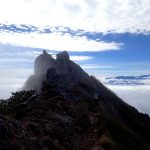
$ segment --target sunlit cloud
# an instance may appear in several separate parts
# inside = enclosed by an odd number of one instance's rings
[[[93,69],[106,69],[104,68],[108,69],[112,68],[110,69],[115,68],[119,68],[115,66],[102,65],[90,64],[83,64],[85,65],[81,65],[82,68],[87,70],[90,69],[88,70]]]
[[[150,74],[144,74],[146,75],[135,76],[131,75],[133,76],[120,76],[105,78],[105,82],[104,82],[105,84],[114,85],[150,85]]]
[[[145,85],[141,86],[118,86],[106,85],[112,90],[121,98],[127,103],[138,109],[141,112],[146,113],[150,115],[150,108],[149,110],[150,102],[149,98],[150,96],[150,86]]]
[[[9,66],[10,68],[7,67],[3,68],[0,67],[1,68],[0,71],[0,99],[3,98],[5,99],[10,97],[11,96],[11,92],[16,92],[14,91],[20,90],[24,82],[26,81],[27,77],[33,73],[33,69],[22,69],[24,68],[20,69],[14,68],[11,66]]]
[[[6,52],[8,51],[2,51],[0,57],[0,68],[9,67],[10,65],[7,63],[9,62],[17,62],[15,63],[20,62],[20,63],[23,62],[31,62],[33,64],[34,61],[36,57],[42,54],[42,50],[37,50],[39,51],[29,49],[29,50],[24,51],[16,52],[14,47],[12,47],[12,51]],[[86,61],[94,59],[94,57],[93,56],[77,55],[70,55],[70,60],[75,61],[75,62]],[[48,50],[47,49],[47,53],[51,55],[55,60],[56,58],[56,52]],[[2,64],[6,62],[8,65],[3,65],[5,64]]]
[[[46,33],[40,34],[35,32],[31,33],[21,33],[7,32],[3,32],[1,33],[0,34],[0,40],[1,44],[10,44],[16,46],[21,46],[34,48],[38,48],[54,50],[61,51],[67,50],[68,51],[73,51],[84,52],[91,51],[95,52],[100,51],[114,50],[118,50],[121,48],[122,44],[120,43],[110,42],[98,41],[87,39],[86,37],[72,36],[69,34],[61,34],[55,33],[55,32],[50,34]]]
[[[80,66],[82,67],[82,68],[86,70],[97,69],[109,69],[112,68],[110,69],[115,68],[119,68],[115,66],[103,65],[89,64],[85,64]]]
[[[137,1],[129,0],[124,1],[120,0],[88,0],[56,0],[12,0],[14,1],[6,0],[0,0],[0,23],[28,24],[35,25],[40,27],[50,25],[55,27],[60,26],[69,27],[73,29],[82,29],[87,31],[107,33],[109,32],[120,33],[130,32],[131,33],[143,33],[148,34],[150,30],[150,12],[149,14],[150,6],[150,0],[135,0]]]

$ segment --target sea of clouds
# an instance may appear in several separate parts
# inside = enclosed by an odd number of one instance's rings
[[[124,100],[124,101],[132,106],[133,106],[139,110],[140,112],[149,114],[150,116],[150,86],[148,85],[129,85],[131,86],[126,85],[128,86],[122,85],[123,86],[119,85],[120,86],[116,85],[107,85],[111,90],[115,92],[118,96]]]
[[[145,80],[145,84],[143,85],[124,85],[126,84],[120,85],[122,84],[118,85],[104,84],[114,92],[127,103],[133,106],[139,110],[140,112],[149,114],[150,116],[150,84],[149,86],[150,80],[146,79],[148,80]],[[0,71],[0,99],[6,99],[10,97],[12,92],[14,92],[21,89],[27,78],[33,71],[32,69],[26,69],[10,70],[4,69]],[[18,75],[19,73],[19,77]]]

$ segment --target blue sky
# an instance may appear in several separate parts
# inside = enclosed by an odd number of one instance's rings
[[[110,75],[124,75],[135,74],[133,75],[148,74],[150,71],[150,62],[149,58],[150,54],[150,34],[150,19],[149,21],[150,15],[149,11],[150,9],[150,0],[135,0],[137,1],[128,0],[124,1],[120,0],[71,0],[73,1],[65,0],[60,1],[56,0],[16,0],[12,2],[6,0],[4,1],[0,1],[0,42],[0,67],[3,68],[14,69],[25,68],[29,69],[33,68],[33,59],[45,48],[49,53],[54,54],[60,51],[67,50],[73,58],[76,61],[91,74],[98,76],[103,75],[109,76]]]
[[[79,50],[81,51],[70,50],[69,52],[71,56],[75,56],[79,58],[76,59],[72,59],[76,61],[86,69],[89,73],[96,74],[112,74],[119,75],[124,74],[128,75],[132,74],[136,75],[143,74],[148,74],[150,71],[150,58],[149,60],[150,52],[150,35],[140,34],[123,33],[119,34],[111,33],[112,34],[103,35],[100,33],[86,33],[85,31],[84,35],[87,39],[88,40],[97,41],[98,38],[103,41],[107,43],[109,43],[113,42],[118,44],[119,45],[117,50],[111,49],[111,46],[109,50],[106,49],[98,51],[97,50],[93,52],[92,50],[85,51]],[[0,67],[4,69],[4,66],[8,67],[19,68],[27,67],[28,68],[33,68],[33,62],[34,58],[42,52],[43,48],[38,48],[21,46],[12,44],[8,40],[8,44],[1,44],[0,47],[1,52],[0,61]],[[14,33],[19,32],[23,33],[24,31],[25,30],[17,29],[13,29],[13,31],[11,27],[7,27],[7,32],[9,33],[10,31]],[[55,50],[47,49],[47,51],[51,54],[55,54],[64,49],[59,50]],[[6,30],[2,29],[1,29],[2,34]],[[68,30],[66,34],[71,34]],[[54,34],[50,32],[46,34]],[[75,34],[79,33],[76,30]],[[38,35],[43,33],[39,33],[38,32],[37,37]],[[28,34],[28,30],[27,30],[26,34]],[[80,35],[79,38],[83,36]],[[29,25],[28,28],[29,29],[30,29]],[[15,27],[15,25],[12,26]],[[83,58],[80,57],[83,56]]]
[[[125,34],[112,34],[104,35],[106,36],[100,35],[100,37],[105,41],[113,41],[123,43],[123,44],[120,49],[121,50],[115,51],[106,51],[98,53],[97,52],[92,55],[96,58],[94,63],[104,65],[112,66],[115,68],[107,68],[107,71],[114,71],[115,73],[122,74],[136,74],[134,73],[141,74],[147,74],[150,70],[150,37],[149,35],[139,34],[123,33]],[[93,38],[98,36],[96,33],[93,37],[89,36],[91,37],[89,38]],[[120,72],[123,71],[123,73]]]
[[[124,0],[126,1],[118,0],[48,0],[12,0],[14,1],[6,0],[0,0],[0,92],[0,98],[9,98],[11,91],[15,91],[21,87],[26,80],[33,72],[33,64],[35,57],[42,53],[43,49],[54,56],[60,51],[67,50],[70,55],[70,59],[76,62],[90,74],[94,75],[103,82],[106,77],[110,77],[123,75],[128,76],[130,75],[135,76],[146,74],[150,74],[150,0]],[[140,111],[147,112],[149,101],[146,97],[150,97],[149,92],[150,94],[150,78],[144,80],[144,86],[129,87],[124,85],[123,87],[117,86],[108,86],[113,90],[122,98],[129,103],[137,107]],[[142,97],[138,101],[138,103],[132,102],[138,97]],[[145,105],[141,105],[143,98],[145,101]],[[130,97],[133,101],[130,103]],[[146,109],[142,109],[145,107],[146,105]]]

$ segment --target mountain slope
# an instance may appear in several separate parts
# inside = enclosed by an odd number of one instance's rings
[[[62,52],[49,68],[45,74],[40,73],[32,75],[33,79],[40,83],[41,87],[35,87],[34,91],[38,88],[38,92],[30,91],[23,91],[15,93],[13,95],[9,100],[1,102],[0,109],[2,115],[0,117],[0,149],[33,150],[78,150],[113,150],[117,149],[122,150],[134,149],[139,150],[146,150],[150,149],[149,138],[150,140],[150,118],[146,115],[140,113],[134,108],[125,103],[97,80],[93,77],[91,77],[86,73],[76,64],[69,60],[69,56],[66,52]],[[36,80],[43,76],[43,80]],[[28,86],[30,81],[28,80]]]

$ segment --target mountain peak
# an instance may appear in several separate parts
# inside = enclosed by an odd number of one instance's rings
[[[52,67],[52,66],[54,62],[54,60],[50,54],[49,54],[44,50],[43,49],[43,53],[36,58],[34,62],[34,71],[35,75],[38,75],[45,74],[50,67]]]
[[[64,52],[57,54],[58,59],[54,60],[45,50],[42,54],[35,59],[35,71],[33,75],[29,77],[28,81],[26,83],[26,90],[32,89],[36,91],[23,91],[12,93],[12,97],[7,100],[1,101],[0,110],[0,149],[7,150],[13,149],[20,150],[30,149],[31,150],[63,150],[114,150],[118,149],[123,150],[129,150],[133,149],[138,150],[150,150],[150,145],[149,141],[150,137],[150,118],[146,115],[140,113],[134,108],[124,102],[95,78],[90,76],[85,72],[84,72],[80,66],[70,60],[67,52]]]
[[[43,53],[36,58],[34,64],[34,74],[30,77],[28,79],[25,84],[24,89],[27,90],[31,90],[41,91],[39,90],[43,87],[42,86],[43,81],[51,82],[51,76],[53,76],[54,71],[55,73],[55,75],[61,77],[56,79],[58,80],[63,80],[63,84],[65,81],[65,85],[70,86],[71,84],[74,85],[80,82],[84,82],[85,81],[90,80],[90,78],[88,74],[77,64],[70,60],[68,52],[66,51],[61,52],[56,55],[56,59],[53,59],[51,55],[49,54],[44,50],[43,49]]]
[[[67,51],[62,51],[64,52],[58,53],[56,56],[58,61],[59,60],[70,60],[69,55]]]
[[[48,54],[46,50],[43,50],[43,55],[47,55]]]

